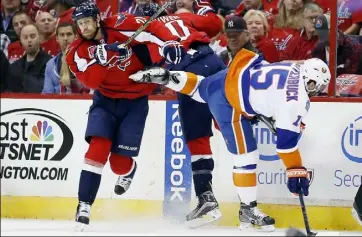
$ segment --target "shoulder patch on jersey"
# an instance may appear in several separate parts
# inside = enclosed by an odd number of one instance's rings
[[[115,23],[114,27],[117,27],[123,23],[126,19],[127,18],[125,14],[123,13],[119,13],[116,15],[117,19]]]
[[[310,101],[309,99],[306,103],[306,106],[305,108],[308,112],[310,108]]]
[[[88,50],[89,58],[92,59],[94,58],[94,53],[96,49],[96,45],[94,45],[89,47],[88,46]]]

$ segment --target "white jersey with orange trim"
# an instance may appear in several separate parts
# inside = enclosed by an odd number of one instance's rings
[[[220,79],[225,81],[223,89],[227,100],[234,109],[247,117],[259,114],[269,117],[273,117],[276,121],[277,138],[277,151],[287,167],[296,167],[301,166],[301,158],[298,149],[298,143],[300,132],[300,125],[303,119],[308,113],[310,102],[308,95],[305,89],[303,78],[301,78],[301,66],[297,64],[287,63],[278,63],[270,64],[265,62],[259,55],[247,50],[243,49],[236,55],[231,64],[225,78],[225,73],[220,73]],[[202,84],[214,79],[218,74],[200,80],[200,77],[190,73],[180,73],[183,75],[177,87],[169,85],[170,88],[185,94],[192,95],[194,99],[199,101],[203,99],[201,95],[206,93],[198,90],[203,90]],[[213,106],[210,102],[208,106]]]

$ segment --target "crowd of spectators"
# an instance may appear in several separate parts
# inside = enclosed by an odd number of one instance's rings
[[[86,0],[1,0],[0,28],[1,40],[1,48],[0,53],[1,61],[1,92],[12,92],[53,94],[92,93],[89,89],[82,86],[69,70],[64,59],[64,54],[67,48],[77,36],[77,31],[74,26],[71,18],[74,6]],[[248,48],[260,52],[268,62],[288,62],[301,63],[312,57],[317,57],[329,63],[330,27],[330,14],[333,7],[330,0],[209,0],[224,24],[224,30],[215,37],[211,39],[210,46],[223,60],[226,64],[230,63],[239,48]],[[353,93],[344,92],[344,96],[362,96],[362,49],[362,5],[360,0],[338,0],[337,66],[337,82],[341,90],[346,90],[346,80],[354,87],[359,86],[360,90],[354,88]],[[102,17],[106,17],[121,11],[127,11],[132,14],[138,14],[140,4],[151,1],[161,4],[166,0],[94,0],[100,9]],[[181,8],[193,11],[194,0],[174,0],[172,6],[168,11],[175,11]],[[154,93],[163,94],[170,92],[160,88]]]

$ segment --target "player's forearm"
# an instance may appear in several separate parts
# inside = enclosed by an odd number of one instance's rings
[[[169,83],[165,86],[177,92],[179,92],[183,94],[192,96],[196,91],[203,77],[192,73],[180,71],[171,71],[170,73],[174,74],[178,74],[177,78],[179,81],[179,83]]]
[[[302,167],[302,160],[299,151],[299,149],[296,150],[292,152],[288,152],[284,153],[280,151],[278,151],[278,154],[281,159],[283,162],[286,168],[286,169],[293,168]]]

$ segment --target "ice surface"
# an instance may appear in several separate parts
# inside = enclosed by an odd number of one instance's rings
[[[237,227],[223,227],[210,225],[195,229],[190,229],[181,224],[175,224],[168,220],[143,220],[138,218],[132,220],[112,222],[106,221],[92,221],[90,226],[82,232],[78,232],[74,231],[75,221],[41,220],[17,219],[1,219],[1,236],[70,236],[68,235],[77,236],[281,236],[285,235],[285,230],[279,229],[271,233],[246,231],[239,231]],[[319,236],[362,236],[362,232],[355,232],[317,231]]]

